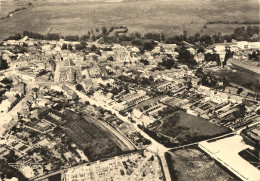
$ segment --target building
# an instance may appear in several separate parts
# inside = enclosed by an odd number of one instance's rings
[[[178,46],[175,44],[161,44],[161,46],[166,53],[176,52],[175,51],[175,50]]]
[[[218,52],[216,53],[221,53],[225,52],[226,48],[225,45],[217,45],[214,47],[214,51]]]
[[[228,94],[220,92],[212,91],[211,90],[210,99],[210,100],[214,102],[219,104],[223,103],[228,102],[229,99]]]
[[[250,48],[249,47],[249,43],[246,41],[241,41],[237,42],[237,47],[242,50]]]
[[[195,54],[194,59],[197,63],[199,63],[203,62],[205,58],[204,53],[200,52],[201,53]]]
[[[82,81],[82,77],[81,66],[79,65],[75,65],[71,59],[67,59],[66,61],[62,61],[56,62],[56,69],[54,75],[54,82],[65,83],[69,83],[74,84],[78,83]]]
[[[26,84],[22,82],[21,82],[16,85],[14,85],[13,89],[12,87],[10,91],[15,92],[16,92],[20,93],[24,95],[26,92]]]
[[[62,88],[65,92],[67,96],[69,99],[73,99],[73,100],[77,99],[78,96],[77,96],[76,92],[71,89],[67,86],[63,84],[62,87]]]

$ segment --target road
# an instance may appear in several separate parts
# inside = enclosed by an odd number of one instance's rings
[[[162,164],[164,172],[166,179],[166,181],[171,180],[171,179],[167,163],[165,159],[165,152],[166,152],[173,149],[178,149],[187,147],[199,144],[201,141],[196,142],[194,143],[183,145],[176,147],[171,148],[167,148],[163,145],[159,143],[148,135],[142,130],[139,128],[138,127],[136,123],[135,124],[130,121],[127,117],[122,116],[119,112],[114,110],[113,108],[108,105],[106,105],[91,98],[76,90],[75,87],[71,86],[68,86],[72,89],[77,93],[79,97],[85,100],[90,102],[90,104],[102,107],[102,108],[110,111],[115,114],[118,118],[125,122],[131,123],[140,134],[147,139],[151,141],[151,145],[146,148],[148,150],[158,154],[161,159]],[[238,130],[216,137],[205,140],[202,140],[205,141],[210,141],[215,139],[219,139],[233,134],[240,134],[241,130],[242,130],[246,127],[243,127]],[[260,123],[260,121],[258,121],[248,126],[250,126],[255,125],[259,123]]]
[[[18,112],[22,109],[22,105],[30,95],[29,94],[28,92],[27,95],[18,102],[8,113],[0,113],[0,116],[2,121],[0,123],[0,135],[2,135],[2,134],[6,129],[2,127],[5,124],[7,124],[12,120],[12,116],[17,115]]]
[[[118,118],[125,122],[127,122],[133,125],[135,128],[142,136],[151,141],[151,145],[146,148],[148,150],[158,154],[159,155],[161,160],[162,160],[162,164],[166,179],[166,181],[171,181],[169,170],[165,159],[164,153],[170,150],[172,148],[167,148],[163,145],[159,143],[152,138],[144,132],[139,128],[138,128],[137,124],[133,124],[128,118],[123,116],[109,106],[107,105],[102,104],[102,103],[90,98],[82,93],[76,90],[75,87],[67,85],[69,87],[77,93],[79,97],[86,101],[88,101],[93,105],[100,106],[104,109],[108,110],[115,114]]]

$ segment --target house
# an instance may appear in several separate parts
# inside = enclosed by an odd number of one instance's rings
[[[230,51],[233,52],[237,52],[238,51],[238,47],[235,45],[230,45]]]
[[[199,92],[197,93],[203,94],[207,96],[209,96],[211,93],[211,91],[209,87],[204,86],[200,85],[197,90]]]
[[[47,107],[43,107],[43,108],[36,109],[32,111],[31,112],[31,117],[33,118],[37,118],[37,119],[42,115],[49,111],[51,109]]]
[[[213,54],[213,50],[211,49],[205,49],[205,54],[209,53],[212,54]]]
[[[52,46],[53,45],[44,45],[40,48],[42,48],[42,51],[46,52],[51,50]]]
[[[31,109],[31,103],[28,101],[24,102],[22,104],[22,110],[26,111],[30,111]]]
[[[199,63],[203,62],[205,58],[204,53],[200,52],[201,53],[195,54],[194,59],[197,63]]]
[[[253,49],[260,50],[260,42],[249,42],[249,49]]]
[[[161,47],[159,46],[158,46],[154,47],[155,48],[151,51],[155,53],[160,53],[161,51]]]
[[[131,106],[139,103],[149,98],[144,91],[140,91],[135,94],[131,94],[126,96],[122,98],[122,101],[126,103],[129,106]]]
[[[131,47],[131,52],[137,53],[141,52],[140,51],[138,47],[133,47],[132,49]]]
[[[3,100],[0,105],[0,112],[7,112],[11,106],[11,104],[8,100],[8,99],[4,100]]]
[[[168,53],[175,52],[175,50],[178,46],[175,44],[161,44],[162,47],[165,52]]]
[[[90,79],[91,78],[100,78],[102,76],[101,73],[101,67],[100,69],[99,65],[94,65],[94,66],[88,69]]]
[[[200,80],[200,78],[192,78],[191,81],[192,85],[194,86],[199,84]]]
[[[140,118],[144,115],[143,114],[140,110],[136,109],[133,109],[132,114],[133,118],[136,120],[142,119]]]
[[[217,45],[214,47],[214,51],[218,52],[216,53],[221,53],[225,52],[226,48],[225,45]]]
[[[196,52],[194,48],[188,48],[187,50],[193,55],[195,55]]]
[[[62,87],[62,88],[66,94],[69,99],[73,99],[73,100],[77,99],[78,96],[77,96],[76,92],[70,89],[70,88],[63,84]]]
[[[13,89],[12,87],[10,91],[15,92],[16,92],[20,93],[24,95],[26,92],[26,88],[25,90],[26,84],[22,82],[21,82],[16,85],[14,85]]]
[[[9,111],[13,106],[15,106],[18,101],[17,97],[13,96],[15,97],[9,97],[8,100],[10,103]]]
[[[98,84],[107,85],[108,84],[113,85],[114,83],[114,79],[106,78],[98,78],[97,82]]]
[[[231,95],[229,99],[231,103],[236,104],[242,104],[243,100],[243,98],[239,96],[233,95]]]
[[[246,41],[238,41],[237,43],[237,47],[242,50],[250,48],[249,47],[249,43]]]
[[[219,104],[223,103],[228,102],[229,99],[228,94],[220,92],[214,91],[212,89],[210,96],[210,100],[214,102]]]

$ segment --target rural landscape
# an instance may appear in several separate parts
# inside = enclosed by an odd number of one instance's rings
[[[228,0],[224,1],[211,0],[207,1],[195,0],[186,1],[176,0],[164,0],[124,1],[120,3],[100,3],[100,1],[88,1],[76,0],[71,2],[62,0],[42,1],[14,0],[10,1],[2,1],[0,17],[8,16],[9,12],[13,11],[17,8],[26,7],[26,9],[13,13],[11,18],[0,20],[1,26],[0,32],[1,38],[5,38],[15,33],[22,33],[24,30],[46,34],[47,33],[58,33],[62,35],[86,35],[88,31],[105,26],[107,27],[123,25],[129,27],[129,33],[138,32],[144,34],[148,32],[163,33],[168,36],[179,35],[185,30],[191,35],[196,33],[213,35],[218,33],[227,34],[232,33],[234,29],[243,25],[259,25],[259,2],[255,0],[237,1]],[[225,23],[217,23],[207,24],[212,21],[215,22],[221,21]]]
[[[259,0],[72,0],[0,0],[0,181],[103,181],[107,180],[122,181],[214,181],[260,181],[260,33]]]

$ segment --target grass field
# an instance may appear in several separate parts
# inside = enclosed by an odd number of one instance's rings
[[[236,72],[234,72],[231,70],[227,70],[225,69],[217,71],[211,71],[213,74],[214,75],[221,77],[225,77],[228,82],[237,84],[254,91],[258,93],[260,93],[260,75],[243,68],[236,66],[232,66],[231,65],[232,69],[236,70]]]
[[[173,180],[180,181],[212,181],[210,180],[219,181],[235,181],[236,179],[234,178],[226,172],[210,158],[203,153],[197,149],[193,148],[185,148],[187,149],[183,149],[170,152],[166,153],[166,158],[168,158],[170,172],[172,173],[174,178],[172,178]]]
[[[228,132],[230,131],[226,128],[215,125],[203,119],[186,113],[181,111],[178,111],[163,120],[163,124],[159,129],[158,131],[164,135],[174,138],[181,144],[185,144],[198,141],[209,138],[214,136],[223,134]]]
[[[259,12],[259,1],[255,0],[243,1],[221,2],[213,1],[191,0],[152,0],[150,1],[144,1],[117,3],[91,2],[77,2],[57,3],[52,3],[45,1],[32,1],[35,6],[21,12],[15,13],[13,17],[0,21],[0,40],[17,32],[22,32],[26,30],[43,33],[59,33],[63,35],[71,34],[72,35],[77,35],[87,34],[88,30],[99,28],[100,30],[102,26],[110,27],[112,25],[120,25],[129,27],[129,33],[138,31],[142,33],[151,32],[157,32],[164,33],[169,36],[179,34],[184,30],[188,30],[188,34],[194,34],[195,32],[213,34],[217,32],[230,33],[235,25],[206,25],[209,27],[202,29],[207,21],[220,20],[258,20],[260,16],[256,16]],[[17,0],[16,2],[29,0]],[[4,9],[4,5],[2,5],[1,9]]]

